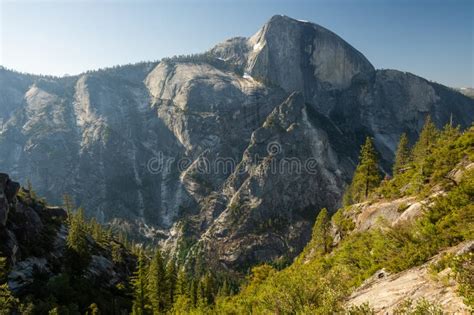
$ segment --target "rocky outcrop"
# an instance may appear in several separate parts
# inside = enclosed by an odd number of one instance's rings
[[[460,88],[457,90],[463,94],[471,98],[474,98],[474,88]]]
[[[392,314],[400,304],[409,299],[416,301],[422,299],[426,299],[430,302],[441,307],[444,312],[451,314],[470,314],[472,310],[468,306],[464,304],[462,299],[457,292],[457,283],[449,274],[451,271],[449,267],[439,272],[437,276],[430,272],[430,265],[434,264],[441,259],[442,255],[449,253],[456,255],[474,252],[474,242],[461,243],[457,246],[453,247],[434,257],[428,262],[418,267],[415,267],[396,274],[388,274],[382,271],[377,272],[374,276],[368,279],[358,288],[351,294],[346,303],[348,305],[361,305],[367,302],[373,308],[376,314]]]
[[[24,189],[20,190],[20,185],[16,182],[12,181],[7,174],[2,173],[0,176],[2,183],[0,187],[0,210],[3,219],[0,226],[0,237],[2,241],[0,245],[0,253],[8,259],[13,264],[26,258],[33,252],[37,250],[42,253],[46,253],[46,249],[35,248],[39,243],[52,234],[47,234],[45,230],[56,225],[54,223],[56,218],[65,218],[66,214],[64,210],[56,208],[50,214],[49,209],[44,203],[34,201],[31,197],[30,192]]]
[[[8,175],[0,172],[0,226],[6,226],[7,221],[9,212],[11,207],[15,200],[14,199],[19,189],[19,184],[10,180]]]
[[[464,302],[459,290],[458,278],[454,274],[445,259],[456,259],[456,256],[474,253],[474,241],[470,240],[449,248],[445,248],[425,263],[398,273],[391,274],[383,269],[376,272],[353,291],[346,301],[348,307],[368,303],[376,314],[394,314],[396,309],[409,300],[415,305],[423,299],[438,306],[445,312],[452,314],[470,314],[472,310]],[[342,230],[333,219],[333,246],[338,245],[345,233],[360,233],[372,229],[384,229],[388,227],[407,226],[413,223],[436,203],[438,198],[446,194],[441,185],[434,185],[428,195],[414,197],[410,196],[391,200],[384,200],[380,198],[367,202],[352,205],[343,209],[341,222],[348,219],[353,223],[351,231]],[[454,185],[459,184],[466,174],[470,174],[474,164],[465,158],[458,163],[448,175]]]
[[[416,138],[428,114],[439,127],[451,120],[463,127],[470,126],[474,118],[474,101],[450,89],[408,73],[391,70],[376,70],[363,55],[335,34],[318,25],[275,15],[254,35],[248,38],[238,37],[222,42],[203,55],[179,57],[97,71],[65,78],[37,77],[0,69],[0,166],[25,184],[28,178],[39,193],[58,204],[64,194],[68,194],[101,222],[110,222],[143,234],[175,249],[183,243],[197,245],[191,251],[211,250],[225,266],[235,266],[245,261],[256,262],[295,256],[309,236],[311,226],[319,208],[328,207],[331,212],[338,207],[342,191],[356,165],[359,148],[366,136],[374,137],[384,171],[388,173],[400,134],[405,131],[412,141]],[[271,172],[271,163],[285,161],[290,167],[295,160],[310,163],[316,174]],[[283,150],[275,155],[269,149]],[[6,219],[3,211],[0,222]]]
[[[381,198],[351,205],[345,208],[341,209],[343,218],[352,222],[353,226],[351,233],[356,233],[386,226],[395,226],[413,222],[422,215],[424,211],[435,203],[437,198],[446,194],[445,190],[439,185],[433,187],[427,195],[422,198],[414,196],[405,196],[394,199],[385,199]],[[455,168],[449,172],[447,177],[456,184],[460,183],[466,173],[474,169],[474,164],[467,159],[465,159],[457,164]],[[333,235],[336,245],[340,240],[343,232],[333,223]]]
[[[59,207],[48,207],[45,202],[40,200],[31,192],[23,188],[17,183],[11,180],[8,175],[2,173],[0,189],[0,212],[5,218],[0,226],[0,255],[6,257],[9,264],[8,285],[11,291],[17,295],[22,296],[29,293],[31,288],[39,279],[50,279],[60,275],[70,268],[70,260],[67,248],[67,239],[68,231],[66,223],[67,213]],[[133,271],[135,262],[133,256],[119,243],[114,244],[115,250],[120,252],[123,261],[119,263],[114,262],[110,248],[104,248],[92,239],[88,237],[87,245],[93,254],[85,270],[85,278],[99,288],[106,290],[113,289],[115,285],[126,282]]]
[[[351,168],[349,161],[345,161],[343,156],[339,156],[340,148],[332,144],[326,130],[320,129],[320,122],[328,123],[324,117],[314,116],[306,106],[302,94],[294,93],[280,105],[273,110],[260,128],[253,132],[249,147],[244,151],[243,157],[235,172],[229,177],[223,189],[224,200],[228,200],[227,206],[204,233],[197,247],[202,246],[206,253],[213,253],[213,259],[233,268],[265,261],[288,259],[301,250],[308,240],[315,213],[313,205],[318,205],[332,209],[337,206],[344,188],[344,177],[348,178]]]

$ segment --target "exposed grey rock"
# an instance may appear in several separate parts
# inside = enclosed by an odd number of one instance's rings
[[[112,287],[119,282],[120,278],[116,271],[114,269],[115,265],[112,261],[103,256],[92,255],[91,261],[87,269],[86,273],[88,278],[92,278],[98,281],[106,281],[106,286]]]
[[[459,88],[458,91],[467,96],[471,98],[474,98],[474,88]]]
[[[9,211],[11,206],[13,206],[16,201],[16,195],[20,187],[18,183],[11,181],[8,175],[4,173],[0,173],[0,226],[5,226],[8,218]]]
[[[429,266],[441,258],[442,254],[449,253],[456,255],[462,254],[464,252],[472,252],[473,241],[462,243],[457,246],[449,248],[442,253],[434,257],[428,262],[420,266],[412,268],[396,274],[384,274],[380,278],[380,271],[367,280],[353,292],[346,302],[347,306],[354,305],[361,305],[367,302],[374,310],[375,314],[392,314],[402,302],[410,299],[416,303],[419,300],[424,298],[433,304],[440,305],[443,311],[452,314],[468,314],[472,311],[467,305],[463,303],[463,299],[457,293],[457,284],[454,278],[449,276],[451,269],[447,268],[440,272],[435,276],[430,270]]]
[[[11,291],[15,293],[19,293],[34,282],[35,276],[39,273],[48,275],[51,272],[47,266],[47,260],[44,258],[33,257],[29,257],[29,258],[14,265],[12,270],[8,276],[8,285]]]
[[[49,208],[33,199],[27,190],[23,190],[21,196],[17,196],[19,189],[19,184],[11,180],[7,174],[0,174],[0,199],[1,203],[0,210],[0,214],[4,214],[3,220],[0,226],[0,252],[13,264],[32,255],[31,248],[38,253],[45,249],[36,248],[44,235],[45,223],[52,217],[66,218],[65,211],[57,207],[50,213]]]
[[[0,196],[10,196],[7,204],[10,208],[5,224],[0,225],[0,253],[7,258],[10,269],[8,276],[8,287],[18,296],[24,296],[31,292],[31,285],[36,284],[42,279],[63,276],[65,271],[71,268],[71,252],[67,245],[68,229],[66,225],[67,213],[59,207],[46,206],[44,202],[38,200],[30,191],[23,189],[17,196],[18,184],[10,180],[8,175],[0,173]],[[84,274],[85,279],[95,287],[107,290],[114,289],[117,284],[126,282],[135,265],[135,261],[131,254],[120,244],[115,241],[109,242],[120,255],[120,261],[114,261],[111,249],[97,243],[92,237],[88,236],[86,239],[92,256]]]
[[[251,75],[277,84],[288,91],[302,91],[307,99],[311,100],[316,96],[312,93],[317,92],[318,85],[331,89],[348,88],[354,76],[360,73],[369,73],[374,71],[373,67],[364,56],[335,34],[320,26],[312,23],[306,23],[283,16],[278,15],[271,18],[269,22],[255,35],[248,40],[253,47],[248,60],[247,69]]]
[[[190,252],[211,251],[223,264],[233,267],[245,262],[257,262],[295,256],[310,235],[310,228],[319,209],[326,206],[331,212],[338,207],[342,193],[356,165],[359,148],[366,136],[374,137],[384,171],[388,172],[400,134],[405,131],[412,141],[416,138],[428,114],[439,127],[451,120],[463,127],[470,126],[474,119],[474,101],[453,90],[408,73],[391,70],[376,70],[363,55],[335,34],[318,25],[276,15],[250,38],[237,37],[219,44],[202,56],[166,59],[158,63],[145,63],[103,70],[65,78],[35,77],[0,69],[0,166],[24,183],[29,179],[35,188],[52,203],[60,203],[64,194],[73,195],[77,205],[84,206],[88,214],[160,241],[175,250],[186,237],[196,244]],[[272,173],[270,161],[283,161],[287,158],[314,159],[315,174],[296,174],[287,171]],[[218,161],[232,161],[234,167],[215,168],[201,172],[203,164],[217,165]],[[271,144],[277,144],[282,151],[275,155],[267,150]],[[5,221],[7,211],[0,206],[0,224]],[[158,173],[150,169],[150,160],[159,166]]]
[[[8,201],[5,193],[7,182],[9,179],[7,175],[5,174],[0,174],[0,224],[1,226],[5,226],[7,221],[9,209]]]
[[[448,178],[455,182],[459,184],[463,178],[466,172],[469,171],[474,170],[474,163],[472,163],[468,160],[466,158],[466,160],[457,165],[457,167],[451,171],[448,175]]]
[[[223,189],[228,205],[202,236],[202,246],[207,253],[213,253],[219,261],[234,268],[263,261],[288,258],[301,250],[308,240],[315,214],[314,205],[333,209],[338,206],[344,187],[344,179],[349,177],[351,168],[342,162],[338,155],[338,147],[332,148],[327,131],[320,129],[319,123],[327,118],[309,113],[301,93],[293,93],[287,100],[273,110],[264,123],[262,127],[256,130],[237,170],[230,176]]]

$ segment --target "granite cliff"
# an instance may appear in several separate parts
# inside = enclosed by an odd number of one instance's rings
[[[72,195],[90,216],[161,243],[174,250],[182,258],[208,257],[224,268],[237,269],[263,261],[283,260],[296,256],[310,238],[311,227],[319,209],[325,207],[332,211],[339,207],[343,192],[354,171],[360,146],[366,136],[372,136],[380,154],[383,171],[388,174],[400,134],[405,131],[412,141],[417,137],[428,114],[439,127],[450,121],[466,128],[474,122],[474,101],[451,89],[411,74],[393,70],[376,70],[362,54],[338,36],[320,25],[275,15],[254,35],[248,38],[237,37],[217,45],[204,54],[184,56],[90,72],[76,76],[57,78],[22,74],[0,69],[0,168],[23,183],[29,180],[51,203],[60,203],[64,194]]]

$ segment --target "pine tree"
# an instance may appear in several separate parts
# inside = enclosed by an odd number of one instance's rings
[[[80,255],[86,255],[88,251],[87,245],[85,225],[85,220],[83,208],[79,208],[77,212],[73,214],[71,213],[69,217],[69,231],[68,235],[67,240],[68,247],[76,251]]]
[[[350,186],[347,186],[343,196],[343,201],[342,201],[344,206],[348,206],[354,203],[355,202],[354,199],[352,192],[352,185],[348,185]]]
[[[147,274],[146,269],[145,256],[141,250],[138,256],[138,262],[137,269],[132,277],[131,282],[133,289],[133,300],[132,315],[143,315],[148,314],[149,304],[147,297]]]
[[[424,126],[421,132],[418,140],[415,144],[412,151],[412,159],[414,164],[415,170],[415,174],[412,180],[416,191],[420,190],[431,175],[433,171],[433,167],[432,160],[433,158],[432,153],[436,142],[439,135],[439,133],[436,127],[429,116],[426,119]]]
[[[396,175],[402,173],[406,168],[410,160],[410,154],[409,141],[407,136],[404,132],[400,137],[400,138],[396,152],[395,157],[393,168],[393,175]]]
[[[96,218],[92,218],[88,223],[89,231],[89,233],[96,242],[102,245],[106,245],[109,240],[110,242],[110,239],[107,234],[104,230],[101,224],[97,222]]]
[[[5,283],[5,284],[0,285],[0,314],[12,314],[16,313],[14,311],[17,307],[19,301],[12,294],[8,286],[9,285]]]
[[[176,296],[183,295],[187,295],[188,293],[188,282],[185,271],[182,269],[178,271],[175,289],[175,294]]]
[[[327,209],[323,208],[319,213],[316,219],[313,229],[312,233],[311,248],[315,250],[320,253],[324,254],[328,253],[332,241],[330,234],[330,218]]]
[[[190,311],[193,302],[190,297],[189,292],[190,285],[184,270],[180,270],[177,275],[175,295],[173,306],[173,314],[188,314]]]
[[[202,285],[202,293],[201,291],[202,296],[202,300],[206,306],[212,304],[214,301],[216,290],[215,282],[213,277],[211,273],[207,273],[204,277],[203,276],[201,281]]]
[[[381,178],[378,166],[378,161],[377,154],[370,137],[367,137],[364,145],[362,145],[359,159],[359,163],[355,171],[351,185],[350,185],[344,198],[344,203],[347,204],[355,202],[360,202],[367,198],[369,194],[380,184]]]
[[[37,195],[33,188],[31,181],[28,178],[27,183],[27,189],[31,198],[31,199],[36,200],[37,198],[38,200]]]
[[[196,301],[196,307],[199,309],[203,310],[207,305],[207,301],[204,284],[204,279],[202,278],[197,282]]]
[[[227,280],[228,279],[224,279],[223,283],[222,284],[219,288],[218,293],[217,295],[220,297],[230,296],[232,293],[232,289]]]
[[[154,256],[150,263],[148,274],[148,285],[147,287],[148,297],[152,306],[153,312],[155,314],[159,314],[164,312],[169,306],[168,298],[169,294],[165,267],[165,263],[160,250],[156,249]]]
[[[414,146],[412,152],[413,159],[416,163],[424,160],[426,156],[430,154],[432,151],[433,146],[438,136],[438,131],[436,127],[432,121],[430,116],[427,116],[425,123],[419,136],[418,140]]]
[[[72,214],[74,212],[75,206],[73,200],[71,196],[67,194],[66,193],[63,197],[63,205],[68,215]]]
[[[276,271],[273,267],[268,264],[261,264],[263,265],[256,266],[251,269],[251,278],[250,276],[251,283],[257,285],[262,283],[270,276],[276,272]]]
[[[433,150],[433,154],[435,158],[434,164],[432,163],[433,167],[432,178],[436,180],[443,178],[447,179],[453,182],[449,177],[445,176],[450,170],[454,168],[456,164],[459,159],[458,155],[459,153],[456,149],[456,140],[460,137],[461,133],[459,126],[455,127],[451,124],[447,124],[439,134],[436,144]]]
[[[0,283],[4,283],[6,280],[8,272],[7,269],[7,261],[5,257],[0,257]]]
[[[126,233],[121,231],[120,231],[117,236],[119,243],[121,243],[124,247],[129,249],[131,248],[131,244]],[[108,234],[111,235],[113,234],[112,230],[110,227],[108,230]]]
[[[168,288],[168,299],[167,303],[171,306],[174,302],[175,296],[176,295],[177,275],[176,266],[174,261],[170,260],[167,265],[166,272],[166,277]]]
[[[199,299],[198,292],[198,281],[195,280],[197,279],[191,279],[189,286],[190,296],[191,303],[193,307],[197,307],[198,305],[198,297]]]
[[[6,260],[4,257],[0,257],[0,314],[14,314],[17,307],[18,307],[19,301],[12,294],[9,288],[7,283],[5,283],[8,273],[6,265]]]

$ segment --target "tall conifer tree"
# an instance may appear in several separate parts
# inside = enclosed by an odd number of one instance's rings
[[[177,273],[176,266],[174,261],[170,260],[167,265],[166,270],[166,277],[168,293],[168,299],[167,303],[171,306],[174,302],[176,293],[177,277]]]
[[[413,158],[415,163],[419,163],[424,160],[427,155],[432,152],[433,147],[439,134],[438,130],[432,121],[430,116],[427,116],[425,123],[419,136],[418,140],[414,146],[412,152]]]
[[[369,194],[380,184],[381,178],[378,166],[378,160],[376,151],[371,138],[367,137],[365,142],[360,151],[359,163],[355,171],[352,182],[348,189],[344,198],[344,203],[349,204],[355,202],[360,202],[367,198]]]
[[[150,263],[148,275],[148,285],[147,289],[148,293],[148,297],[152,306],[154,314],[158,314],[163,313],[168,306],[168,298],[169,294],[166,273],[165,267],[165,263],[160,250],[156,249],[155,253]]]
[[[430,177],[433,171],[433,165],[431,160],[432,158],[431,153],[432,153],[439,134],[438,130],[432,121],[430,116],[427,116],[425,123],[421,132],[418,140],[413,147],[412,153],[412,157],[414,165],[416,171],[413,180],[414,185],[415,183],[415,192],[422,188],[427,179]]]
[[[141,250],[138,257],[137,269],[134,274],[131,281],[133,289],[133,302],[132,315],[143,315],[148,314],[149,304],[147,297],[147,276],[145,260],[144,254]]]
[[[395,156],[394,164],[393,169],[393,175],[395,175],[399,174],[404,171],[408,164],[410,160],[410,152],[409,143],[407,135],[404,132],[400,137],[400,138]]]
[[[312,234],[311,247],[317,251],[324,254],[328,253],[331,242],[330,231],[330,218],[327,209],[323,208],[319,213],[317,217],[314,225]]]

